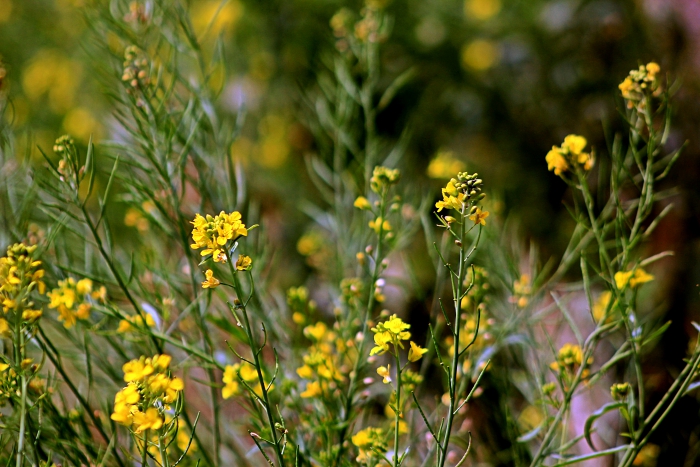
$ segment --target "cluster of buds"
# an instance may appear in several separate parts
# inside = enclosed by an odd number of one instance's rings
[[[42,315],[42,311],[34,308],[34,303],[31,299],[32,292],[37,291],[41,294],[45,294],[45,285],[42,279],[45,271],[40,267],[41,261],[36,260],[34,256],[37,246],[27,246],[20,243],[9,246],[5,257],[0,258],[0,304],[5,315],[12,313],[18,313],[24,321],[32,323]],[[9,329],[8,322],[0,316],[0,333],[7,333]]]
[[[392,185],[398,183],[400,176],[400,171],[397,169],[392,169],[381,166],[376,166],[373,171],[373,174],[370,180],[370,188],[376,193],[380,193]]]
[[[469,212],[470,216],[477,214],[479,208],[473,204],[483,199],[485,195],[482,191],[483,180],[479,178],[477,173],[469,174],[466,172],[459,172],[457,179],[453,178],[449,181],[446,187],[442,189],[443,200],[437,202],[435,206],[439,213],[443,209],[452,209],[462,213],[463,208],[471,204],[472,205]]]
[[[550,364],[551,369],[558,373],[565,385],[568,385],[572,380],[574,376],[581,366],[584,365],[583,356],[583,352],[580,346],[568,343],[561,347],[557,355],[556,361]],[[588,369],[584,369],[581,374],[581,378],[586,378],[590,373]],[[590,357],[585,363],[585,365],[589,365],[593,363],[592,357]]]
[[[151,358],[142,357],[137,360],[133,360],[123,365],[124,381],[129,384],[116,394],[114,409],[111,419],[123,425],[130,426],[137,434],[147,430],[160,430],[164,425],[164,416],[166,411],[170,410],[169,404],[173,403],[184,388],[184,383],[182,379],[168,376],[171,357],[167,355],[156,355]]]
[[[354,446],[358,447],[359,454],[355,460],[361,465],[378,465],[383,462],[383,458],[388,449],[388,445],[386,441],[386,434],[381,428],[367,427],[352,436],[351,440]]]
[[[128,85],[132,89],[143,88],[149,85],[148,59],[144,58],[140,50],[135,46],[128,46],[125,51],[125,60],[123,64],[124,67],[122,75],[122,81]]]
[[[656,62],[651,62],[646,65],[640,65],[638,69],[631,70],[629,74],[618,87],[620,89],[622,96],[625,100],[629,109],[636,108],[640,113],[645,110],[646,102],[646,96],[650,95],[657,98],[662,92],[662,88],[657,75],[661,71],[659,66]]]

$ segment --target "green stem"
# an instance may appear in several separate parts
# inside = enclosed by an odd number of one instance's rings
[[[281,467],[285,466],[284,460],[278,437],[267,388],[262,371],[262,365],[260,357],[261,348],[257,348],[252,328],[250,324],[241,284],[238,278],[237,272],[230,256],[227,261],[233,281],[234,288],[237,298],[240,303],[237,307],[242,311],[243,318],[249,346],[252,354],[261,390],[262,397],[272,440],[278,462]],[[227,257],[230,254],[231,248],[227,248]]]
[[[395,352],[396,368],[397,375],[395,417],[394,447],[394,467],[399,467],[399,430],[401,411],[401,370],[398,346],[394,345]]]

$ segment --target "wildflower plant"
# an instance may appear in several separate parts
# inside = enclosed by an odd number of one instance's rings
[[[95,40],[87,45],[113,112],[109,140],[96,144],[65,134],[24,167],[31,177],[12,185],[0,178],[0,208],[8,223],[0,238],[10,245],[0,260],[0,410],[0,460],[18,465],[268,466],[457,466],[500,459],[518,466],[570,465],[607,456],[623,467],[654,462],[660,453],[650,438],[683,395],[696,388],[700,351],[695,345],[681,371],[658,403],[648,396],[643,365],[647,351],[669,325],[655,323],[647,304],[660,273],[654,264],[668,253],[647,256],[644,245],[670,208],[656,209],[667,193],[657,190],[681,152],[665,153],[670,132],[670,92],[655,62],[632,71],[619,87],[629,136],[616,136],[609,148],[593,149],[584,135],[570,134],[543,156],[541,171],[551,170],[572,191],[567,200],[575,225],[563,257],[541,270],[532,251],[529,264],[500,244],[503,219],[487,191],[488,179],[464,170],[472,166],[442,151],[429,168],[431,178],[451,177],[440,190],[422,190],[406,160],[411,156],[411,130],[391,138],[378,129],[379,116],[415,75],[415,70],[384,69],[382,57],[394,23],[384,1],[371,0],[358,12],[343,8],[330,18],[328,29],[334,48],[315,84],[302,92],[302,119],[315,143],[304,157],[311,190],[300,190],[299,204],[308,218],[296,247],[307,263],[295,266],[296,252],[278,246],[293,229],[266,212],[271,189],[246,185],[249,173],[234,149],[256,116],[228,102],[238,81],[227,78],[226,44],[218,15],[234,15],[226,2],[135,1],[89,2],[84,11]],[[507,447],[492,447],[483,431],[489,423],[501,423]],[[580,397],[600,404],[581,421],[573,403]],[[602,418],[615,415],[620,423],[612,439],[602,436]],[[426,257],[433,260],[436,275],[432,280]],[[202,3],[212,14],[196,18]],[[584,303],[582,313],[574,314],[571,304]],[[1,137],[11,142],[11,131],[3,126]],[[604,401],[590,394],[603,386]]]

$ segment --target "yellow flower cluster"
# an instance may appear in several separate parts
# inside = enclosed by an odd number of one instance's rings
[[[170,409],[169,404],[173,403],[184,388],[184,383],[182,379],[168,376],[168,370],[171,360],[170,356],[162,354],[150,358],[142,357],[137,360],[133,360],[123,365],[124,381],[129,384],[116,394],[114,408],[111,419],[123,425],[131,427],[137,434],[147,430],[158,430],[164,426],[164,412]]]
[[[550,368],[558,373],[567,380],[571,378],[583,363],[583,352],[580,346],[568,343],[561,347],[557,355],[556,361],[550,364]],[[582,377],[586,378],[590,372],[587,369],[582,372]],[[585,363],[590,364],[592,363],[592,357]]]
[[[620,271],[615,274],[614,278],[617,289],[622,290],[629,286],[629,288],[635,288],[639,285],[654,280],[654,276],[645,272],[642,268],[638,267],[633,270],[624,272]]]
[[[435,206],[440,213],[443,209],[450,209],[455,210],[461,213],[468,207],[469,203],[481,200],[485,195],[481,193],[483,181],[478,178],[478,174],[469,174],[466,172],[459,172],[457,178],[452,178],[442,190],[443,199],[437,202]],[[486,225],[484,219],[488,216],[488,212],[480,211],[482,210],[474,205],[469,212],[471,220],[478,224]]]
[[[380,193],[392,185],[396,184],[400,177],[400,173],[398,169],[390,169],[386,167],[376,166],[373,171],[373,174],[370,180],[370,188],[376,193]]]
[[[582,136],[572,134],[565,137],[564,141],[560,147],[553,146],[546,156],[546,161],[548,165],[548,170],[552,171],[559,176],[568,171],[573,167],[580,167],[584,170],[588,171],[594,166],[594,158],[592,154],[584,151],[583,150],[587,144],[586,138]]]
[[[304,365],[296,369],[298,376],[307,381],[305,390],[299,395],[303,398],[311,398],[327,394],[331,390],[337,389],[339,384],[343,382],[345,378],[340,368],[341,364],[340,356],[347,353],[347,345],[336,333],[329,329],[325,323],[319,322],[304,328],[304,335],[312,342],[303,358]]]
[[[359,454],[355,460],[362,465],[374,465],[375,457],[382,458],[388,448],[384,431],[379,428],[368,427],[358,432],[350,438],[352,442],[359,450]]]
[[[659,66],[656,62],[651,62],[646,65],[640,65],[638,69],[631,70],[629,74],[618,87],[627,103],[627,108],[632,109],[636,104],[641,111],[644,107],[645,93],[650,92],[653,96],[658,96],[661,91],[660,83],[657,75],[661,71]]]
[[[29,246],[19,243],[8,247],[6,255],[0,259],[0,303],[5,314],[13,312],[21,313],[24,320],[32,322],[42,316],[42,311],[34,308],[34,304],[30,299],[31,294],[35,289],[42,295],[45,291],[45,285],[43,281],[44,271],[41,267],[41,261],[35,260],[34,256],[37,246]],[[7,321],[0,317],[0,333],[6,333],[9,329]]]
[[[401,341],[410,339],[411,335],[407,330],[410,329],[410,325],[406,323],[395,315],[393,315],[386,321],[378,323],[376,327],[370,328],[374,333],[374,337],[375,347],[371,350],[370,355],[383,354],[390,350],[390,344],[404,348]]]
[[[398,353],[398,348],[404,348],[402,341],[409,340],[412,335],[408,331],[411,326],[395,315],[392,315],[388,320],[378,323],[376,327],[371,328],[374,334],[375,347],[370,351],[370,355],[380,355],[385,353],[390,350],[390,345],[394,347],[394,351]],[[408,353],[408,360],[412,362],[419,361],[427,350],[410,341],[410,347]],[[384,383],[390,382],[388,365],[383,371],[380,366],[379,374],[384,377]]]
[[[224,386],[222,389],[222,396],[225,400],[241,393],[241,389],[239,383],[239,377],[246,383],[253,388],[259,396],[261,393],[256,369],[251,365],[245,362],[241,364],[227,365],[224,370],[223,378],[222,379]]]
[[[64,321],[64,328],[70,328],[75,325],[78,319],[85,320],[89,319],[91,307],[88,299],[106,301],[106,287],[101,287],[100,289],[93,291],[93,284],[91,280],[86,278],[76,281],[74,278],[70,277],[66,279],[58,282],[58,287],[49,292],[47,295],[50,300],[49,308],[57,310],[59,314],[58,321]]]
[[[224,248],[228,241],[234,241],[241,236],[247,236],[248,231],[245,226],[241,221],[241,214],[237,211],[227,214],[223,210],[216,216],[206,215],[206,218],[197,213],[192,223],[194,227],[192,234],[193,243],[191,249],[203,249],[200,255],[205,256],[211,254],[215,262],[225,262],[227,259],[227,253]]]

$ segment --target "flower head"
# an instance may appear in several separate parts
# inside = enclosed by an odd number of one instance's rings
[[[474,223],[475,225],[479,225],[479,224],[484,226],[486,225],[486,221],[485,219],[491,214],[487,211],[483,211],[478,207],[476,207],[476,208],[473,212],[469,217]]]
[[[469,174],[466,172],[460,172],[455,180],[453,177],[442,190],[443,199],[434,204],[440,213],[444,209],[450,209],[458,211],[462,211],[470,201],[477,201],[483,198],[482,189],[482,180],[478,178],[478,174]]]
[[[202,283],[202,288],[215,288],[220,285],[220,281],[214,277],[212,269],[208,269],[205,273],[206,280]]]
[[[588,142],[585,137],[571,134],[565,137],[564,141],[560,147],[554,146],[547,154],[545,158],[548,165],[548,170],[554,171],[555,175],[561,176],[575,166],[587,171],[593,167],[594,162],[594,158],[591,153],[583,151]]]
[[[410,341],[410,348],[408,354],[408,361],[415,362],[421,359],[423,354],[425,354],[429,349],[423,348],[416,344],[412,341]]]
[[[370,355],[382,354],[388,351],[390,344],[394,346],[403,348],[402,341],[410,339],[411,334],[406,330],[410,329],[410,325],[406,323],[395,315],[392,315],[387,321],[379,323],[371,329],[374,333],[375,347],[370,351]]]
[[[237,270],[239,270],[246,271],[251,269],[252,267],[252,260],[249,256],[243,255],[239,255],[238,260],[237,260],[235,265]]]
[[[390,383],[392,381],[390,373],[390,365],[385,366],[380,366],[377,370],[377,374],[383,378],[383,383],[386,384]]]
[[[200,254],[204,256],[211,254],[215,262],[225,262],[227,259],[227,253],[224,248],[229,241],[234,241],[241,236],[247,236],[248,231],[245,226],[241,221],[241,214],[237,211],[227,214],[222,210],[217,216],[206,215],[206,218],[197,213],[192,223],[194,227],[192,233],[193,244],[191,246],[192,249],[203,249]]]

